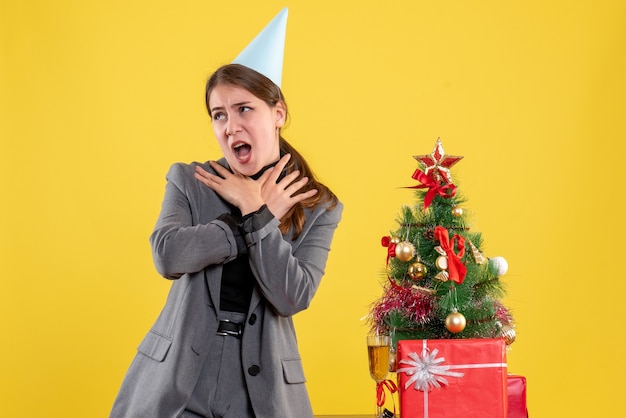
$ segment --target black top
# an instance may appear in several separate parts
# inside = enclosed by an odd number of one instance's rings
[[[226,311],[239,312],[247,314],[253,289],[255,284],[255,280],[249,264],[248,255],[240,256],[224,265],[222,275],[220,301],[220,309]]]
[[[242,217],[240,210],[232,205],[231,212],[222,215],[218,218],[228,224],[231,228],[237,242],[238,254],[237,258],[223,265],[221,282],[220,309],[226,311],[238,312],[247,314],[249,308],[252,292],[255,285],[255,278],[250,267],[247,246],[244,238],[245,232],[253,232],[244,230],[244,224],[246,220],[255,217],[259,219],[253,219],[251,229],[256,230],[260,226],[265,225],[273,216],[264,204],[258,211]],[[256,180],[268,169],[278,163],[276,162],[266,166],[256,174],[250,177]],[[279,180],[285,175],[282,172]]]
[[[231,228],[237,242],[238,254],[237,258],[223,265],[221,282],[220,309],[226,311],[247,313],[253,289],[255,282],[253,274],[250,268],[247,247],[244,239],[242,218],[240,212],[237,208],[233,207],[231,213],[222,215],[218,218],[228,224]]]

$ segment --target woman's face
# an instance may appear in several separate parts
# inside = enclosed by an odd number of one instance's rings
[[[285,122],[286,112],[284,104],[280,101],[276,106],[272,107],[245,89],[235,85],[227,84],[219,84],[212,89],[209,98],[209,107],[211,111],[213,129],[224,156],[232,169],[244,175],[249,176],[256,174],[265,166],[278,160],[280,155],[277,128],[282,127]]]

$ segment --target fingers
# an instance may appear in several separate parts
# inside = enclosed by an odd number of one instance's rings
[[[262,185],[263,185],[268,182],[271,178],[274,171],[275,167],[271,167],[266,170],[263,173],[258,179],[257,181]],[[273,183],[277,182],[274,178]]]
[[[285,168],[291,157],[291,154],[285,154],[271,170],[266,170],[269,172],[268,176],[268,180],[270,180],[274,183],[276,183],[280,175],[283,171]]]
[[[227,169],[215,161],[209,161],[210,166],[214,169],[219,176],[225,179],[230,175],[231,175],[231,172]],[[209,174],[211,173],[206,173]]]
[[[285,154],[273,168],[272,172],[267,174],[267,181],[270,181],[268,185],[277,185],[278,190],[282,190],[285,196],[292,200],[292,205],[316,194],[317,190],[311,190],[294,196],[296,193],[308,184],[309,178],[305,176],[299,179],[300,174],[300,170],[295,170],[285,176],[277,182],[277,181],[292,156],[289,154]],[[295,201],[291,199],[296,198]]]
[[[196,166],[195,169],[194,177],[204,184],[209,185],[210,180],[211,182],[211,177],[215,177],[200,166]]]
[[[195,170],[194,177],[202,183],[208,187],[213,188],[218,185],[219,185],[225,180],[226,176],[230,174],[225,168],[212,161],[208,163],[212,166],[211,167],[219,174],[217,176],[207,171],[200,166],[195,166]]]
[[[292,200],[294,204],[301,202],[317,194],[319,190],[315,189],[311,189],[311,190],[292,196]]]
[[[288,153],[286,154],[280,158],[279,162],[276,165],[277,168],[279,168],[279,172],[282,172],[283,168],[284,169],[291,158],[291,154]]]
[[[308,177],[304,177],[299,180],[292,183],[300,172],[294,172],[287,176],[282,180],[280,184],[285,183],[283,184],[287,185],[284,189],[287,195],[291,197],[298,191],[304,187],[308,183],[309,179]],[[292,179],[287,178],[295,174]]]

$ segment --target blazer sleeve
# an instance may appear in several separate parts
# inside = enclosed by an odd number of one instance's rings
[[[150,239],[155,267],[160,274],[169,279],[176,279],[187,273],[197,272],[212,264],[220,264],[233,260],[238,254],[236,240],[231,227],[217,216],[207,222],[198,221],[201,205],[223,205],[212,190],[203,195],[199,192],[200,188],[197,181],[193,176],[193,166],[179,163],[172,166],[167,175],[166,189],[160,214]]]
[[[296,241],[291,242],[282,235],[278,227],[279,221],[271,215],[269,221],[259,228],[253,227],[256,217],[268,218],[261,213],[246,221],[244,227],[252,271],[255,275],[260,292],[279,315],[289,316],[307,308],[316,292],[324,272],[334,232],[341,218],[343,207],[340,201],[331,211],[321,206],[307,213],[307,218],[302,232]]]

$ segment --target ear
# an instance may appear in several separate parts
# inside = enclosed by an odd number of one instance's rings
[[[282,127],[285,123],[286,121],[287,111],[284,102],[280,101],[278,101],[275,106],[274,108],[276,123],[276,127],[278,128]]]

